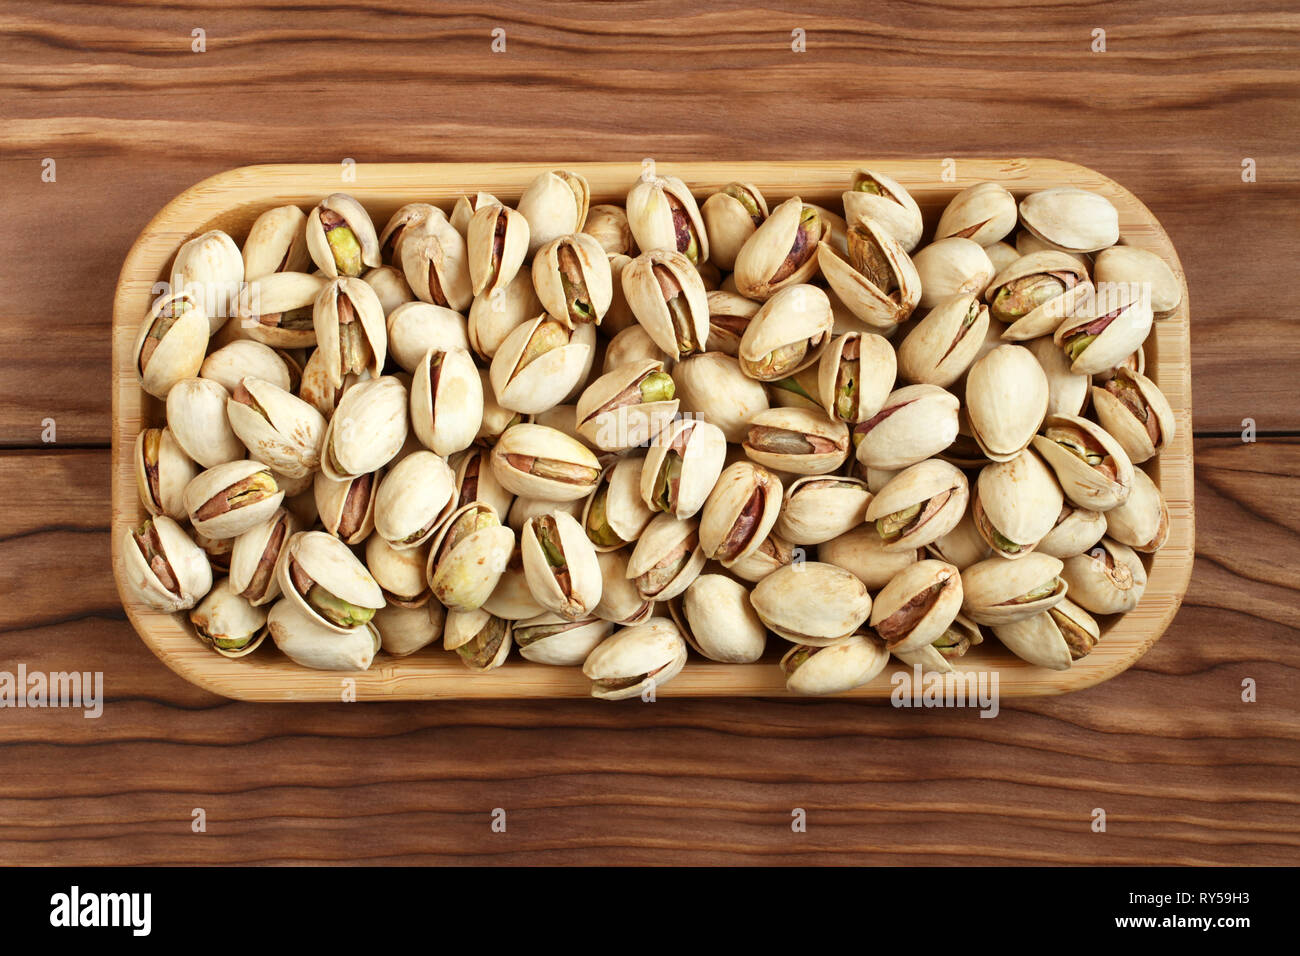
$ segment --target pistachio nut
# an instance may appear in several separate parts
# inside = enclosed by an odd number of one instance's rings
[[[1168,312],[1176,308],[1182,302],[1182,285],[1166,261],[1151,251],[1127,245],[1115,245],[1098,253],[1095,259],[1094,272],[1098,283],[1125,285],[1137,283],[1149,290],[1150,305],[1153,311],[1159,313]]]
[[[817,249],[817,259],[825,279],[840,300],[855,317],[874,327],[892,329],[909,317],[918,304],[926,304],[924,287],[916,265],[902,246],[892,235],[885,224],[875,219],[853,220],[846,235],[846,248],[843,253],[829,241],[823,240]]]
[[[468,341],[474,352],[482,359],[490,361],[510,333],[543,310],[533,286],[531,270],[521,270],[509,283],[487,295],[476,297],[469,310],[468,323]],[[610,323],[608,315],[604,324]]]
[[[229,584],[232,591],[248,600],[254,606],[264,606],[281,595],[275,572],[281,552],[293,534],[301,529],[300,521],[283,506],[268,518],[239,535],[234,541],[229,560]]]
[[[490,370],[492,389],[500,406],[525,414],[536,414],[563,402],[567,395],[583,382],[592,365],[596,336],[591,325],[566,326],[563,322],[543,314],[519,326],[506,337],[492,359]]]
[[[1063,506],[1063,494],[1052,472],[1033,450],[1027,449],[1012,459],[984,466],[978,477],[971,506],[972,518],[979,533],[997,555],[1011,559],[1018,559],[1033,551],[1037,545],[1053,528]]]
[[[192,538],[206,556],[214,573],[228,573],[235,538],[218,538],[208,537],[197,531],[191,530]]]
[[[598,551],[598,558],[604,582],[601,601],[595,610],[595,615],[600,619],[623,627],[643,623],[653,614],[655,603],[642,597],[635,583],[626,573],[630,554],[628,548],[610,551]]]
[[[446,611],[437,601],[428,600],[417,606],[405,606],[391,602],[377,611],[372,621],[381,636],[382,648],[389,656],[396,658],[405,657],[430,645],[442,637]]]
[[[305,228],[307,247],[313,262],[328,279],[343,276],[358,277],[367,269],[382,265],[379,240],[370,216],[356,199],[344,193],[334,193],[322,200],[309,214]]]
[[[880,222],[908,253],[912,252],[920,242],[923,226],[921,210],[909,193],[894,179],[874,170],[860,169],[854,174],[850,188],[841,195],[846,218],[852,221],[873,220]]]
[[[319,520],[326,531],[350,545],[361,544],[374,529],[375,490],[382,477],[382,472],[360,474],[343,480],[333,480],[322,472],[316,472],[313,483],[313,496]]]
[[[475,212],[484,206],[501,205],[501,201],[494,195],[490,193],[481,191],[474,193],[460,195],[454,204],[449,220],[452,226],[465,237],[468,233],[469,224]]]
[[[1063,560],[1088,551],[1106,534],[1107,522],[1105,513],[1078,507],[1067,501],[1063,506],[1052,529],[1038,544],[1037,550]]]
[[[1049,335],[1025,343],[1038,361],[1047,378],[1049,391],[1047,415],[1067,414],[1081,415],[1089,397],[1090,377],[1083,374],[1077,374],[1071,371],[1071,362],[1062,350],[1056,347]]]
[[[141,324],[134,348],[134,364],[138,382],[145,391],[157,398],[166,399],[171,388],[179,381],[199,376],[211,333],[198,287],[192,286],[183,291],[161,296],[155,300]]]
[[[319,350],[324,353],[325,370],[330,383],[336,388],[342,388],[345,376],[367,372],[373,377],[381,376],[387,353],[387,336],[383,308],[373,289],[360,278],[340,278],[327,283],[316,299],[313,308],[313,326]]]
[[[910,382],[947,388],[957,382],[976,359],[988,331],[989,311],[973,293],[963,293],[945,300],[936,306],[909,331],[899,344],[897,355],[898,368],[904,379]]]
[[[318,624],[339,635],[369,623],[375,612],[386,603],[379,585],[364,564],[341,539],[320,531],[304,531],[293,535],[283,549],[277,566],[276,577],[285,599]]]
[[[1051,334],[1065,317],[1069,315],[1094,292],[1087,270],[1067,253],[1048,250],[1024,255],[995,275],[984,293],[992,317],[1007,326],[1002,332],[1002,338],[1014,341],[1023,341]]]
[[[449,610],[445,618],[443,641],[444,648],[456,652],[462,664],[472,672],[483,673],[501,666],[507,658],[512,645],[513,621],[500,618],[480,608],[468,610]]]
[[[636,543],[628,560],[626,574],[635,584],[644,601],[666,601],[682,593],[701,572],[706,560],[699,538],[698,522],[694,519],[680,519],[668,514],[659,514],[652,520]]]
[[[963,591],[963,611],[973,621],[980,624],[1000,625],[1031,617],[1058,604],[1066,596],[1067,584],[1062,575],[1063,564],[1060,560],[1038,552],[1032,552],[1019,561],[1008,561],[1001,557],[994,557],[973,565],[961,572]]]
[[[1132,491],[1127,500],[1104,514],[1107,535],[1116,541],[1145,553],[1154,553],[1166,543],[1170,532],[1170,519],[1168,506],[1162,492],[1146,472],[1141,469],[1134,469],[1134,481]]]
[[[370,378],[369,372],[345,375],[343,388],[335,388],[329,381],[324,354],[318,349],[313,351],[303,371],[303,376],[298,389],[298,396],[310,404],[328,421],[333,415],[344,392],[356,383]]]
[[[911,652],[929,646],[943,637],[961,609],[963,598],[961,572],[954,566],[931,558],[913,563],[903,570],[880,591],[873,603],[870,624],[891,652]]]
[[[1144,375],[1120,366],[1104,386],[1091,388],[1092,403],[1100,423],[1116,440],[1134,464],[1148,461],[1164,449],[1175,434],[1176,422],[1172,407],[1157,385]]]
[[[406,372],[413,374],[428,350],[449,351],[456,349],[468,350],[472,345],[465,318],[452,309],[423,302],[409,302],[399,306],[390,313],[386,321],[388,349],[396,363]]]
[[[1014,196],[1001,184],[990,182],[981,182],[963,189],[951,199],[940,217],[935,233],[936,240],[954,236],[970,239],[983,247],[1002,240],[1016,227],[1018,218],[1017,203]]]
[[[1066,559],[1061,577],[1068,584],[1071,598],[1086,610],[1099,614],[1128,613],[1138,605],[1147,584],[1147,574],[1140,557],[1133,549],[1105,536],[1097,545],[1088,552]]]
[[[643,176],[633,186],[626,199],[627,220],[638,247],[643,251],[658,250],[674,251],[682,254],[694,265],[704,263],[710,256],[709,240],[700,211],[688,187],[677,177],[651,177]]]
[[[828,646],[797,644],[782,657],[780,665],[786,676],[786,688],[793,693],[819,696],[846,692],[867,684],[883,671],[889,660],[889,654],[883,642],[864,634],[853,634],[841,642]]]
[[[430,349],[421,361],[413,375],[409,400],[410,415],[412,428],[422,445],[444,457],[466,449],[474,442],[483,424],[484,406],[482,380],[470,352],[458,348],[446,352]]]
[[[611,634],[614,626],[610,621],[590,617],[572,622],[552,613],[544,613],[526,620],[519,621],[514,625],[513,639],[520,652],[520,656],[529,661],[556,666],[580,666],[596,647]]]
[[[866,467],[889,470],[900,469],[924,460],[948,448],[958,436],[958,400],[953,394],[935,385],[917,384],[896,389],[887,397],[881,410],[870,418],[854,426],[853,435],[857,460]]]
[[[297,387],[285,357],[269,346],[253,340],[241,339],[230,343],[212,352],[204,359],[198,376],[216,381],[232,393],[246,375],[267,381],[286,391],[294,391]],[[300,385],[300,373],[297,377]]]
[[[919,304],[922,308],[932,308],[955,295],[962,294],[982,295],[995,275],[991,261],[978,242],[955,236],[935,241],[918,251],[912,261],[919,279],[921,289]]]
[[[212,587],[212,569],[207,555],[186,533],[176,521],[164,515],[157,515],[147,519],[137,528],[127,530],[123,537],[121,550],[125,589],[130,597],[159,611],[168,613],[192,608]]]
[[[807,409],[825,414],[820,392],[820,359],[817,364],[809,366],[791,376],[771,382],[771,401],[774,407]]]
[[[499,515],[509,513],[514,495],[499,483],[491,463],[491,450],[486,447],[475,447],[457,456],[449,462],[456,474],[456,508],[475,502],[487,503]]]
[[[243,657],[257,649],[265,638],[267,611],[254,605],[232,588],[228,579],[221,579],[188,615],[197,637],[223,657],[232,658]]]
[[[676,625],[670,619],[657,617],[638,625],[621,629],[599,644],[589,655],[583,665],[583,674],[592,680],[592,696],[603,699],[616,700],[651,694],[678,674],[685,664],[688,652],[686,643]]]
[[[296,272],[276,272],[245,283],[239,291],[235,303],[235,314],[240,328],[251,339],[276,348],[312,347],[317,344],[314,318],[316,301],[328,284],[328,280],[319,276]]]
[[[409,287],[419,300],[463,312],[470,306],[473,298],[473,285],[470,277],[468,252],[464,238],[447,219],[432,217],[424,222],[417,230],[406,233],[400,245],[400,264]]]
[[[182,498],[184,488],[198,473],[198,467],[182,449],[169,428],[146,428],[138,434],[134,450],[134,461],[137,484],[142,504],[151,515],[164,515],[177,520],[183,520],[187,517]]]
[[[609,260],[597,241],[584,233],[575,233],[558,238],[538,248],[532,264],[532,277],[537,296],[548,313],[571,329],[584,324],[599,325],[612,302],[612,274]]]
[[[311,405],[274,384],[252,377],[245,377],[227,400],[227,414],[231,427],[253,457],[291,478],[301,478],[313,472],[320,464],[321,448],[327,424],[323,416]]]
[[[735,561],[728,570],[734,575],[746,581],[753,583],[760,581],[775,571],[792,563],[797,550],[802,560],[803,549],[797,549],[774,533],[769,535],[750,554]]]
[[[999,641],[1017,656],[1031,664],[1055,670],[1068,670],[1073,661],[1086,656],[1095,645],[1100,635],[1097,623],[1088,613],[1067,598],[1049,610],[1024,619],[996,626],[992,628]]]
[[[865,521],[874,524],[886,551],[912,551],[938,539],[955,528],[965,512],[970,495],[967,478],[957,467],[939,459],[928,459],[904,469],[888,481],[866,506]]]
[[[656,435],[647,452],[640,479],[641,498],[648,508],[681,518],[691,518],[701,509],[722,472],[727,450],[725,436],[715,424],[694,419],[679,419],[670,423]]]
[[[637,251],[627,215],[623,207],[609,204],[590,205],[586,221],[581,231],[595,239],[609,257],[619,256],[629,257]]]
[[[408,433],[407,390],[396,376],[387,375],[359,382],[344,392],[326,429],[321,458],[321,468],[327,477],[337,481],[378,470],[392,460],[403,446]]]
[[[345,671],[363,671],[369,668],[376,652],[381,648],[381,637],[376,627],[368,623],[349,628],[339,628],[328,625],[315,613],[287,598],[273,605],[267,617],[267,627],[278,649],[297,664],[314,669]]]
[[[703,419],[719,427],[728,441],[738,443],[747,435],[750,419],[769,408],[768,394],[763,384],[744,374],[738,359],[720,352],[712,351],[686,357],[674,366],[672,374],[681,411]]]
[[[433,538],[428,560],[427,573],[434,598],[450,611],[466,611],[478,609],[489,598],[504,572],[515,543],[514,531],[501,524],[497,514],[490,505],[477,502],[458,509],[449,516]]]
[[[897,357],[893,347],[885,337],[872,333],[849,332],[834,337],[818,363],[818,395],[828,416],[852,426],[877,414],[894,387],[897,373]]]
[[[800,477],[787,488],[775,529],[782,538],[799,545],[817,545],[846,533],[864,522],[867,508],[872,498],[865,481],[853,477],[827,475]]]
[[[443,210],[431,204],[423,202],[413,202],[402,205],[394,212],[378,236],[379,247],[382,260],[394,265],[400,265],[400,247],[406,236],[418,233],[424,226],[427,221],[448,218]],[[452,222],[463,234],[465,230],[462,225]],[[468,224],[467,218],[464,227]]]
[[[765,301],[783,288],[808,282],[818,270],[818,245],[829,231],[829,225],[816,209],[795,196],[777,206],[741,247],[735,258],[734,279],[737,292],[749,298]]]
[[[705,555],[728,567],[753,553],[773,529],[782,510],[782,484],[779,478],[767,469],[746,460],[739,460],[727,466],[721,473],[703,505],[699,528],[700,542]]]
[[[586,497],[596,488],[601,472],[601,466],[594,453],[580,442],[553,428],[525,423],[512,426],[503,433],[491,451],[491,466],[493,474],[502,487],[514,494],[556,501],[572,501]]]
[[[183,503],[195,531],[212,538],[233,538],[274,514],[284,498],[268,466],[258,461],[246,459],[219,464],[201,473],[188,483],[183,492]]]
[[[968,508],[958,523],[949,532],[926,545],[925,550],[934,557],[953,565],[962,570],[993,555],[993,550],[976,526],[972,511]],[[879,540],[879,536],[872,527],[872,534]]]
[[[834,322],[829,300],[824,292],[815,286],[798,284],[786,286],[771,296],[750,320],[743,334],[737,353],[744,373],[760,381],[773,381],[785,378],[818,362],[830,342]]]
[[[733,357],[739,354],[740,343],[749,324],[762,304],[733,292],[713,291],[707,294],[709,313],[709,326],[708,341],[710,350],[723,352]]]
[[[750,603],[748,588],[731,578],[718,574],[705,574],[698,577],[683,594],[669,604],[670,614],[689,646],[708,659],[725,663],[753,663],[762,656],[766,645],[766,629]]]
[[[284,205],[267,210],[258,216],[250,228],[242,250],[244,282],[252,281],[277,272],[305,272],[312,263],[306,244],[305,228],[307,216],[296,205]]]
[[[617,368],[592,382],[579,397],[575,412],[576,428],[579,435],[604,452],[620,452],[646,443],[673,419],[679,408],[674,380],[664,369],[663,363],[656,359],[644,359]]]
[[[641,324],[635,324],[613,336],[606,347],[602,370],[603,375],[623,365],[647,358],[660,360],[664,363],[666,371],[671,372],[677,362],[669,354],[660,349]]]
[[[561,169],[541,173],[526,187],[517,204],[518,211],[524,215],[530,226],[529,256],[533,256],[540,247],[557,238],[579,232],[584,228],[589,208],[589,188],[586,179],[578,173]]]
[[[959,613],[936,640],[930,644],[911,650],[893,650],[894,655],[910,667],[920,667],[922,672],[931,671],[942,673],[955,672],[951,660],[965,655],[969,648],[983,642],[983,636],[978,625]]]
[[[965,395],[966,409],[972,433],[984,454],[993,461],[1009,461],[1026,449],[1046,416],[1049,392],[1046,375],[1038,361],[1027,348],[1017,345],[1002,345],[986,354],[972,365],[967,376]]]
[[[1038,191],[1030,194],[1020,201],[1019,210],[1020,220],[1027,230],[1048,244],[1069,252],[1090,253],[1099,251],[1115,244],[1119,237],[1118,212],[1108,199],[1096,193],[1073,187],[1057,187]]]
[[[920,559],[922,552],[915,549],[887,551],[886,545],[873,525],[866,524],[858,527],[819,545],[817,551],[819,560],[841,567],[857,576],[870,591],[878,591],[906,567]]]
[[[739,250],[768,216],[768,206],[759,188],[749,183],[732,182],[707,198],[699,211],[704,227],[702,234],[707,235],[709,244],[709,259],[725,271],[733,270]]]
[[[558,510],[551,513],[529,518],[521,532],[521,549],[526,580],[534,599],[545,609],[570,621],[582,620],[592,615],[600,600],[603,582],[595,549],[578,520],[563,511]]]
[[[184,243],[176,253],[170,275],[170,290],[191,291],[199,302],[208,321],[211,334],[215,334],[235,312],[235,303],[245,277],[243,256],[230,236],[220,230],[210,230]]]
[[[419,606],[429,601],[430,595],[426,574],[427,557],[426,548],[419,547],[400,550],[395,548],[380,535],[372,533],[365,541],[365,564],[372,575],[383,591],[386,602],[395,602],[407,606]]]
[[[466,249],[473,296],[490,296],[500,289],[504,289],[518,274],[528,252],[529,236],[528,222],[520,212],[499,204],[479,205],[469,222],[466,237]]]
[[[797,408],[773,408],[754,415],[741,448],[750,459],[775,471],[804,475],[828,474],[841,466],[849,455],[849,430],[843,422],[829,420],[822,411]]]
[[[621,279],[625,298],[633,314],[655,345],[675,361],[688,354],[705,351],[709,328],[709,313],[707,293],[699,274],[689,260],[681,253],[651,249],[624,266]]]
[[[635,540],[655,514],[640,498],[640,477],[644,462],[644,455],[630,455],[618,458],[603,471],[598,485],[582,507],[581,518],[586,533],[598,552],[616,550]]]
[[[766,626],[776,634],[797,644],[824,646],[845,641],[867,621],[871,613],[872,601],[865,586],[856,576],[837,566],[820,562],[804,562],[785,566],[769,574],[756,584],[751,594],[752,606]]]
[[[1042,433],[1034,437],[1033,446],[1053,470],[1068,499],[1080,507],[1103,512],[1123,503],[1130,493],[1133,481],[1133,465],[1117,440],[1097,424],[1077,416],[1057,415],[1046,418]]]
[[[397,549],[414,549],[428,541],[436,530],[441,520],[448,516],[455,499],[455,474],[442,457],[430,451],[421,450],[402,458],[384,475],[375,492],[374,511],[374,526],[379,535]]]
[[[528,585],[520,547],[516,544],[512,550],[504,572],[488,598],[480,608],[496,617],[514,621],[522,621],[545,613],[544,609],[534,598]],[[517,526],[522,528],[524,522],[520,521]]]

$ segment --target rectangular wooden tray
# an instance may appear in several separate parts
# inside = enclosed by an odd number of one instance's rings
[[[1188,300],[1182,269],[1171,241],[1151,212],[1125,188],[1091,169],[1059,160],[1035,159],[959,159],[949,171],[940,160],[799,163],[735,162],[662,163],[661,169],[685,180],[700,198],[734,180],[757,184],[771,205],[793,195],[834,208],[856,169],[867,165],[897,179],[910,191],[924,211],[928,237],[945,203],[960,189],[984,180],[1000,182],[1019,197],[1044,187],[1072,185],[1104,194],[1119,210],[1122,242],[1150,250],[1165,259],[1183,285],[1183,300],[1175,314],[1159,320],[1146,344],[1146,370],[1168,396],[1177,417],[1177,436],[1150,470],[1168,500],[1171,522],[1168,544],[1149,560],[1149,584],[1136,611],[1105,622],[1097,648],[1065,673],[1025,664],[991,639],[954,663],[959,671],[999,671],[999,694],[1010,697],[1058,694],[1091,686],[1126,670],[1160,637],[1177,611],[1189,579],[1194,553],[1193,479]],[[267,208],[292,203],[307,209],[331,192],[346,191],[361,200],[379,227],[403,203],[422,199],[449,209],[460,195],[484,189],[511,203],[540,171],[563,167],[581,172],[590,183],[591,202],[622,202],[642,168],[637,162],[519,164],[359,164],[347,171],[336,165],[268,165],[237,168],[194,185],[163,208],[135,242],[124,263],[115,295],[113,326],[113,410],[112,551],[115,576],[122,592],[121,537],[144,518],[133,473],[133,444],[141,427],[162,421],[162,406],[138,388],[130,359],[138,327],[177,249],[187,240],[213,227],[227,231],[240,245],[254,219]],[[578,669],[532,664],[516,657],[488,674],[472,674],[438,644],[400,660],[379,653],[370,671],[347,674],[306,669],[289,661],[268,641],[254,654],[234,661],[219,656],[196,640],[184,615],[166,615],[126,600],[127,614],[145,643],[163,662],[190,682],[227,697],[250,700],[337,700],[353,680],[357,699],[533,698],[589,696],[589,683]],[[763,662],[729,666],[693,657],[681,674],[658,690],[660,696],[789,696],[772,650],[783,641],[773,637]],[[902,665],[894,662],[871,683],[844,696],[887,699]]]

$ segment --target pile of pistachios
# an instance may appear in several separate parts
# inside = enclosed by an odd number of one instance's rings
[[[486,193],[462,196],[450,211],[423,201],[401,206],[379,231],[366,208],[346,193],[263,212],[240,247],[223,231],[206,232],[180,246],[168,285],[143,318],[132,360],[156,418],[137,438],[134,461],[146,519],[123,540],[128,598],[164,612],[186,611],[198,639],[226,658],[254,654],[269,634],[279,651],[304,667],[364,671],[377,656],[452,653],[473,673],[499,668],[511,658],[583,669],[597,698],[632,698],[671,681],[692,657],[743,665],[761,661],[771,633],[787,648],[779,664],[793,693],[842,693],[872,680],[893,655],[912,666],[943,673],[987,635],[1033,665],[1064,670],[1094,649],[1106,617],[1134,609],[1147,583],[1144,561],[1169,535],[1168,507],[1144,469],[1174,437],[1174,412],[1145,369],[1143,346],[1157,314],[1178,307],[1182,286],[1159,256],[1120,243],[1118,212],[1104,196],[1069,187],[1016,196],[989,181],[956,192],[926,243],[922,210],[899,182],[866,168],[855,174],[834,210],[793,197],[773,206],[755,185],[734,182],[698,198],[680,178],[644,173],[621,204],[591,205],[584,176],[560,169],[538,175],[513,207]]]

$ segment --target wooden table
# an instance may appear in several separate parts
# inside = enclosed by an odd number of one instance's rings
[[[20,4],[0,3],[0,175],[4,293],[0,298],[0,595],[0,669],[103,671],[107,701],[99,720],[75,710],[0,710],[0,863],[483,862],[520,863],[1299,863],[1300,523],[1300,390],[1295,387],[1300,203],[1300,16],[1279,0],[1224,9],[1216,2],[1086,6],[810,3],[797,16],[737,3],[556,3],[431,13],[412,0],[372,10],[319,3],[250,13],[224,4],[182,11],[142,5]],[[905,710],[845,701],[661,701],[647,707],[578,702],[250,705],[217,698],[186,684],[153,658],[124,619],[109,569],[109,330],[112,290],[131,239],[167,200],[204,176],[247,162],[684,159],[1048,155],[1093,166],[1145,199],[1177,244],[1192,290],[1199,555],[1184,606],[1167,635],[1129,672],[1086,693],[1005,704],[996,720],[969,711]],[[807,832],[791,831],[795,807],[807,811]],[[1106,833],[1092,832],[1095,808],[1106,810]],[[506,832],[493,830],[494,808],[506,810]],[[1257,441],[1242,442],[1243,420],[1253,420]],[[505,52],[492,53],[494,30],[504,30]]]

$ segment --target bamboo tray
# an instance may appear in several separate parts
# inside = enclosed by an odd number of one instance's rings
[[[1102,638],[1092,653],[1063,673],[1021,662],[991,638],[954,664],[959,672],[998,671],[999,694],[1010,697],[1058,694],[1092,686],[1127,669],[1160,637],[1176,612],[1188,584],[1194,553],[1189,324],[1186,282],[1172,242],[1149,210],[1126,189],[1090,168],[1046,159],[960,159],[952,182],[944,182],[939,160],[805,163],[685,162],[663,166],[702,196],[736,180],[757,184],[771,204],[794,195],[832,207],[858,167],[868,165],[900,181],[924,210],[928,236],[944,205],[958,190],[984,180],[1000,182],[1019,197],[1033,190],[1068,184],[1105,195],[1119,210],[1122,242],[1150,250],[1165,259],[1183,285],[1183,301],[1176,313],[1157,321],[1146,345],[1147,373],[1158,382],[1177,414],[1177,436],[1149,470],[1168,500],[1171,523],[1168,545],[1147,560],[1149,583],[1138,609],[1120,618],[1101,618]],[[338,165],[270,165],[243,167],[214,176],[183,192],[158,213],[130,249],[116,288],[113,323],[112,558],[120,593],[124,573],[120,547],[124,532],[144,519],[133,472],[133,444],[141,427],[162,420],[162,404],[138,389],[130,356],[139,325],[180,244],[207,230],[219,227],[241,243],[254,219],[268,207],[292,203],[307,209],[330,192],[345,191],[360,199],[379,226],[405,201],[426,200],[448,209],[458,196],[482,189],[513,203],[538,172],[560,166],[581,172],[590,182],[591,202],[621,202],[642,168],[638,163],[361,165],[346,182]],[[559,668],[512,659],[488,674],[472,674],[437,644],[402,659],[379,653],[369,671],[353,673],[314,671],[293,664],[268,641],[254,654],[231,661],[216,654],[196,640],[184,615],[167,615],[125,600],[127,614],[145,643],[165,664],[192,683],[227,697],[250,700],[339,700],[345,689],[360,699],[588,697],[590,685],[577,668]],[[789,696],[773,650],[786,642],[774,637],[761,663],[728,666],[693,657],[681,674],[658,690],[660,696]],[[905,667],[896,661],[869,684],[841,697],[888,698],[894,690],[893,675]]]

